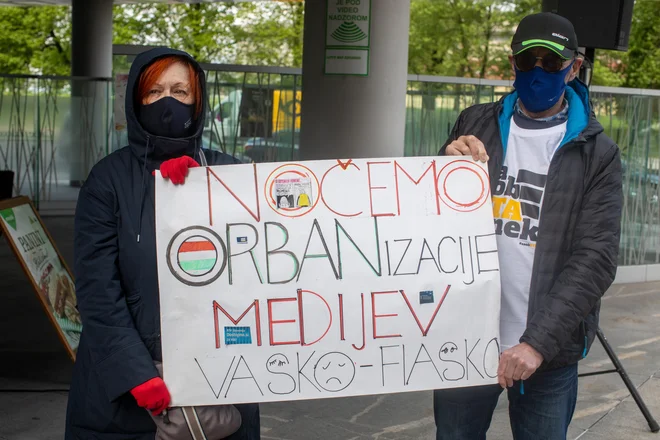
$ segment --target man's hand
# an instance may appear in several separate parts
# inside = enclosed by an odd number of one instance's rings
[[[501,356],[498,371],[498,381],[502,388],[512,387],[514,381],[525,380],[529,378],[539,367],[544,359],[540,353],[527,343],[521,343],[503,352]]]
[[[451,156],[467,156],[471,155],[474,160],[480,160],[483,162],[487,162],[489,158],[482,142],[474,136],[470,135],[466,136],[461,136],[456,140],[449,144],[446,149],[446,155]]]

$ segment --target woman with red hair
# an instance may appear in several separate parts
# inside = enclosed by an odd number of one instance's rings
[[[139,55],[132,65],[126,92],[126,111],[129,145],[107,156],[95,165],[80,192],[75,216],[74,263],[78,307],[83,323],[83,330],[74,368],[67,410],[66,439],[137,440],[154,440],[157,427],[147,411],[158,417],[170,405],[170,394],[155,365],[162,357],[160,338],[160,316],[155,233],[154,170],[175,184],[183,184],[190,167],[239,163],[227,154],[201,149],[201,137],[204,125],[206,90],[204,71],[187,53],[159,47]],[[229,439],[259,439],[259,405],[237,405],[243,424]]]

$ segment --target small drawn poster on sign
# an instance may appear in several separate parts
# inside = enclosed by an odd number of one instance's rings
[[[313,201],[311,182],[311,178],[302,177],[300,178],[285,178],[275,179],[275,190],[276,198],[278,202],[277,207],[281,209],[307,208],[312,205]]]

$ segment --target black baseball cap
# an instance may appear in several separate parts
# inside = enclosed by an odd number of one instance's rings
[[[524,17],[519,24],[513,37],[511,45],[514,56],[532,47],[544,47],[556,53],[565,59],[569,59],[573,57],[578,50],[578,43],[576,34],[572,23],[564,17],[550,12],[542,12]]]

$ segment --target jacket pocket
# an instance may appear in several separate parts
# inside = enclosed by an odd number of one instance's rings
[[[92,416],[90,419],[93,420],[93,428],[101,433],[111,433],[120,438],[120,434],[135,436],[131,438],[139,438],[144,433],[154,432],[155,427],[146,410],[137,406],[137,404],[133,396],[129,393],[124,394],[114,401],[108,401],[102,385],[104,378],[100,376],[95,368],[92,374],[94,382],[91,386],[95,386],[97,390],[97,395],[103,398],[98,398],[88,402],[93,407],[90,412]]]

